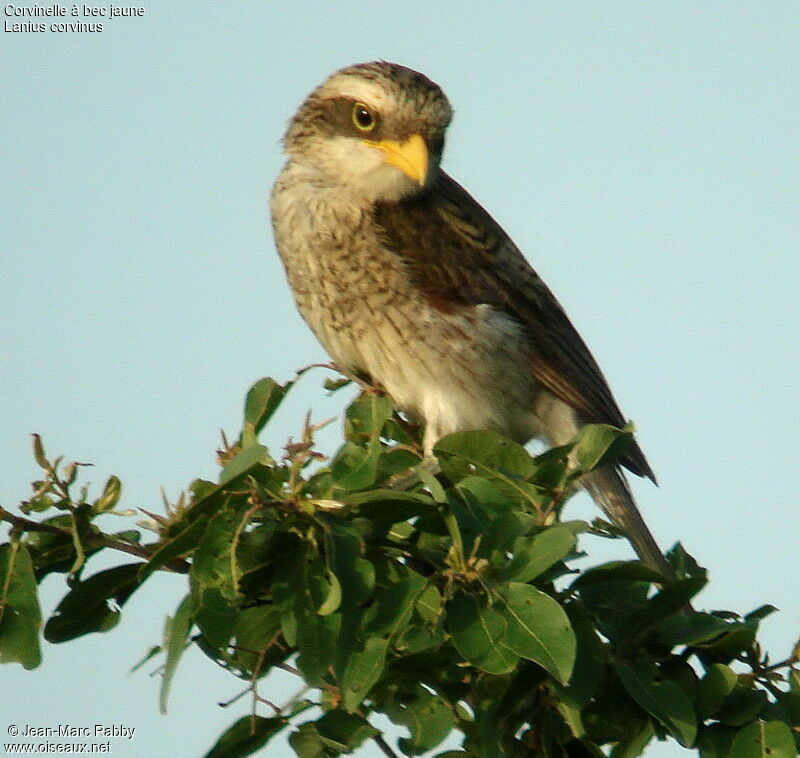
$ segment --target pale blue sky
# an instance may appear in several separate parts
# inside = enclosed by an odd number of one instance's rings
[[[561,300],[609,378],[625,414],[634,420],[661,487],[636,483],[641,507],[662,546],[681,540],[711,572],[712,583],[697,605],[743,611],[769,601],[783,610],[764,624],[763,636],[774,656],[783,658],[800,631],[798,472],[800,413],[800,276],[797,257],[800,226],[800,6],[794,2],[577,3],[341,2],[202,4],[148,2],[144,18],[108,20],[102,34],[2,34],[2,251],[0,255],[0,406],[2,410],[0,503],[10,507],[28,495],[27,484],[35,475],[28,434],[40,432],[49,452],[96,463],[88,475],[97,488],[111,472],[123,478],[126,506],[158,509],[160,486],[173,496],[194,476],[215,477],[213,454],[220,427],[236,434],[244,392],[252,381],[267,374],[283,379],[325,355],[296,313],[272,243],[265,199],[282,162],[278,141],[287,119],[308,91],[338,66],[381,57],[419,69],[441,84],[456,108],[444,165],[502,223]],[[8,723],[120,723],[138,728],[134,741],[114,740],[114,756],[198,756],[246,706],[218,709],[216,702],[236,694],[238,684],[197,653],[188,656],[177,674],[169,717],[157,715],[157,678],[124,673],[159,635],[162,619],[183,597],[184,579],[165,576],[133,597],[115,632],[45,649],[39,670],[1,669],[0,740]],[[308,407],[318,420],[339,413],[346,397],[323,398],[320,372],[304,379],[265,438],[275,446],[297,431]],[[630,555],[623,543],[586,543],[598,558]],[[61,591],[52,580],[43,593],[48,612]],[[648,757],[677,755],[672,745],[651,748]],[[593,506],[576,501],[571,514],[589,517]],[[277,683],[267,696],[279,701],[288,684]],[[323,439],[331,450],[338,426]]]

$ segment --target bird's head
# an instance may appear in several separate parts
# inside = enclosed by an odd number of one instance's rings
[[[309,95],[292,119],[284,139],[285,151],[295,160],[321,174],[324,180],[365,201],[391,201],[414,195],[430,185],[438,170],[444,144],[444,134],[452,116],[450,104],[439,86],[421,74],[406,67],[386,62],[372,62],[350,66],[335,73]]]

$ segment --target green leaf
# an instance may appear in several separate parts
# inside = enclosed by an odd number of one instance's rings
[[[410,756],[419,755],[439,745],[454,727],[455,716],[439,695],[435,695],[417,684],[414,700],[404,705],[392,703],[386,710],[387,714],[395,723],[407,726],[411,734],[411,738],[399,738],[398,743],[403,753]]]
[[[696,693],[695,704],[699,718],[706,719],[713,715],[718,711],[726,697],[733,691],[738,679],[736,673],[725,664],[715,663],[710,665],[699,685]]]
[[[333,393],[350,384],[352,380],[345,377],[335,378],[328,377],[323,382],[323,386],[326,391],[330,393]]]
[[[506,562],[506,554],[512,553],[519,537],[529,537],[540,530],[536,517],[519,511],[511,511],[500,515],[492,519],[487,526],[483,528],[481,535],[481,546],[483,554],[490,554],[494,552]]]
[[[754,720],[768,701],[765,691],[751,689],[747,687],[737,687],[726,696],[721,706],[715,714],[716,719],[727,726],[740,727]]]
[[[195,622],[210,644],[223,649],[228,645],[238,618],[238,582],[236,561],[233,552],[233,537],[241,523],[244,508],[226,507],[213,515],[194,553],[190,573],[191,592],[194,605]]]
[[[130,669],[128,673],[132,674],[138,671],[146,664],[159,654],[161,653],[163,649],[161,645],[152,645],[147,651]]]
[[[451,434],[440,439],[435,446],[436,456],[443,454],[448,460],[454,456],[462,460],[452,461],[450,468],[456,468],[465,476],[474,474],[494,479],[501,472],[523,478],[530,476],[535,470],[534,461],[524,447],[493,431],[470,431]]]
[[[617,661],[613,666],[625,688],[633,699],[644,709],[664,724],[676,740],[685,747],[691,746],[695,739],[697,728],[697,719],[690,701],[681,688],[670,680],[657,681],[658,672],[655,667],[645,664],[625,664]]]
[[[566,686],[556,684],[552,685],[561,698],[572,707],[580,709],[587,705],[600,686],[608,655],[605,646],[599,638],[589,615],[578,602],[570,602],[564,607],[576,637],[577,647],[576,659],[572,674]]]
[[[392,417],[393,409],[393,403],[390,397],[372,392],[365,392],[356,398],[346,410],[345,419],[345,437],[349,440],[364,440],[370,438],[377,438],[385,422]]]
[[[708,641],[696,643],[695,647],[702,648],[705,659],[723,662],[729,662],[736,657],[743,651],[749,650],[755,642],[758,621],[750,622],[729,622],[728,631]]]
[[[142,582],[155,571],[159,569],[174,558],[189,552],[197,546],[208,524],[209,518],[204,515],[192,521],[173,537],[162,539],[158,547],[146,564],[140,569],[139,578]]]
[[[63,598],[46,624],[44,631],[45,638],[51,642],[64,642],[89,633],[108,631],[117,624],[120,616],[120,608],[139,586],[138,573],[143,563],[125,564],[99,572],[84,581],[76,581],[67,595]]]
[[[457,650],[466,660],[478,668],[491,674],[502,674],[511,672],[517,665],[520,657],[501,643],[508,625],[502,614],[488,605],[484,599],[468,595],[461,595],[456,597],[447,605],[447,626]]]
[[[284,560],[277,564],[271,587],[272,598],[281,620],[281,626],[284,637],[291,648],[297,645],[297,606],[304,601],[300,595],[301,589],[296,579],[297,576],[302,576],[304,555],[298,552],[288,554]]]
[[[427,583],[424,577],[412,571],[406,571],[399,580],[377,594],[373,603],[364,615],[362,627],[366,636],[382,636],[389,639],[398,635],[408,623],[414,608],[414,604]]]
[[[378,730],[371,726],[363,717],[337,709],[328,712],[319,719],[315,724],[317,731],[328,743],[332,747],[343,752],[351,752],[357,748],[368,738],[378,733]]]
[[[697,646],[715,639],[722,634],[730,632],[737,626],[710,614],[696,612],[689,614],[675,614],[669,617],[659,625],[658,632],[659,639],[670,647],[681,645],[688,645]]]
[[[505,509],[507,499],[498,483],[480,476],[466,475],[456,485],[456,489],[469,508],[476,508]]]
[[[539,576],[558,561],[562,559],[572,551],[576,543],[575,533],[566,526],[559,525],[548,528],[531,538],[520,537],[515,543],[514,555],[506,570],[501,573],[504,580],[525,583]]]
[[[35,460],[40,467],[46,471],[52,470],[52,467],[46,456],[40,434],[32,434],[32,441]]]
[[[296,731],[292,732],[288,739],[289,744],[298,758],[330,758],[331,754],[325,739],[319,734],[313,722],[307,722],[299,726]]]
[[[335,611],[340,607],[342,600],[342,590],[341,585],[337,577],[332,571],[327,571],[327,577],[329,584],[329,590],[325,599],[316,611],[318,615],[323,616],[329,615]]]
[[[779,609],[773,605],[769,604],[765,604],[745,615],[745,621],[760,621],[773,614],[774,613],[779,611]]]
[[[282,718],[266,718],[258,716],[244,716],[237,721],[222,734],[210,751],[206,754],[205,758],[240,758],[251,755],[263,747],[276,734],[288,724],[287,720]]]
[[[620,453],[632,443],[632,430],[627,427],[623,430],[604,424],[589,424],[584,426],[576,436],[572,454],[581,472],[591,471],[606,462],[616,460]]]
[[[411,623],[397,639],[395,643],[395,648],[400,654],[417,653],[434,649],[439,649],[445,642],[445,632],[441,626],[432,626],[416,624]]]
[[[75,561],[76,555],[71,533],[29,532],[23,537],[22,542],[30,554],[36,578],[40,582],[48,574],[54,572],[66,573]],[[63,530],[69,530],[72,524],[70,516],[65,514],[43,519],[41,523],[56,527]],[[90,554],[97,551],[91,549]]]
[[[737,733],[735,729],[715,723],[708,726],[701,726],[698,735],[697,742],[700,758],[730,758],[733,741]]]
[[[166,656],[159,697],[159,709],[162,714],[167,714],[167,704],[170,687],[179,662],[186,647],[186,642],[192,623],[192,607],[191,596],[187,594],[180,603],[173,618],[168,617],[167,624],[168,631],[165,642]]]
[[[586,570],[572,583],[571,588],[576,589],[603,582],[618,581],[640,581],[658,584],[663,581],[663,577],[660,573],[638,561],[632,561],[612,561]]]
[[[648,719],[640,724],[638,729],[628,729],[623,739],[619,741],[612,750],[610,754],[610,758],[636,758],[642,755],[643,751],[654,735],[654,730],[652,722]]]
[[[566,683],[571,674],[576,656],[576,639],[565,610],[552,598],[529,585],[510,582],[501,592],[502,602],[495,606],[507,623],[507,629],[502,641],[503,645],[521,657],[534,661],[543,667],[561,683]]]
[[[226,463],[220,474],[219,487],[222,488],[227,486],[240,477],[250,472],[258,466],[267,466],[273,463],[266,447],[258,444],[254,444],[241,451]]]
[[[337,452],[331,463],[331,473],[333,481],[336,487],[342,490],[358,490],[367,488],[375,482],[377,471],[377,465],[381,452],[381,445],[377,436],[369,443],[367,447],[363,447],[351,441],[347,441]]]
[[[297,666],[309,684],[320,685],[336,661],[339,650],[339,639],[341,634],[342,616],[339,612],[324,616],[317,615],[316,610],[312,613],[303,608],[296,616],[297,626],[297,645],[299,652]]]
[[[478,476],[493,482],[499,486],[506,498],[521,504],[538,504],[541,498],[536,488],[525,480],[535,472],[536,464],[524,447],[492,431],[472,431],[448,435],[437,442],[434,450],[447,477],[456,483],[467,477]]]
[[[253,672],[258,665],[260,651],[268,650],[273,643],[277,643],[281,630],[280,617],[277,610],[273,604],[250,607],[240,613],[234,633],[236,649],[233,658],[233,664],[245,671]],[[265,658],[261,664],[269,663]]]
[[[707,578],[708,573],[706,569],[700,566],[694,558],[685,549],[679,541],[666,554],[667,561],[673,566],[675,573],[678,578],[684,578],[700,576]]]
[[[426,493],[390,490],[377,488],[360,492],[354,492],[346,494],[346,501],[352,505],[359,506],[360,514],[371,521],[390,524],[409,519],[414,516],[434,511],[433,499]]]
[[[255,444],[257,436],[272,416],[294,383],[290,381],[282,386],[269,376],[258,381],[251,387],[246,396],[244,414],[244,423],[240,439],[240,444],[243,448],[247,448]]]
[[[389,641],[381,637],[370,637],[365,643],[362,651],[352,653],[347,662],[341,681],[342,703],[349,712],[357,709],[364,698],[378,680],[383,672]]]
[[[342,614],[336,611],[322,617],[318,612],[330,595],[331,586],[327,578],[327,570],[319,555],[310,547],[303,545],[293,554],[288,556],[277,565],[272,583],[272,596],[281,620],[283,635],[289,645],[297,648],[299,655],[297,664],[309,684],[320,685],[339,654],[339,640],[342,624]]]
[[[623,646],[632,646],[638,641],[642,639],[652,630],[674,614],[681,611],[688,603],[705,585],[707,581],[705,577],[696,576],[685,579],[678,579],[663,587],[652,597],[648,599],[643,607],[635,610],[625,617],[624,625],[627,626],[617,643]]]
[[[93,511],[97,514],[103,513],[112,510],[117,504],[120,498],[122,485],[118,477],[112,475],[107,481],[103,492],[93,505]]]
[[[785,723],[778,721],[768,721],[758,720],[741,729],[733,742],[729,758],[795,758],[797,754],[795,742],[790,729]]]
[[[436,623],[441,613],[443,602],[442,596],[435,584],[430,582],[423,590],[417,598],[415,606],[417,612],[423,620],[429,623]]]
[[[37,594],[37,588],[30,553],[18,540],[0,546],[0,662],[18,662],[28,669],[36,668],[41,662],[39,639],[42,619]]]
[[[368,560],[361,557],[364,549],[364,543],[360,535],[351,528],[346,528],[339,523],[333,522],[331,526],[331,536],[329,548],[329,555],[330,567],[337,577],[341,587],[343,606],[350,607],[356,606],[370,596],[375,584],[375,572],[373,564]]]
[[[263,445],[254,444],[241,451],[225,465],[220,474],[220,480],[218,484],[198,479],[193,481],[189,487],[192,496],[191,507],[184,519],[194,520],[202,515],[211,513],[224,506],[226,488],[245,475],[252,474],[257,481],[259,472],[275,472],[274,468],[264,468],[276,465]]]

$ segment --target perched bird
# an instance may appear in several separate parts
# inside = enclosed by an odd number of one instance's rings
[[[341,371],[383,388],[406,415],[424,426],[424,450],[429,456],[438,438],[457,431],[494,429],[521,443],[537,437],[552,445],[565,445],[586,422],[624,426],[624,419],[600,369],[555,297],[495,220],[439,166],[452,109],[440,87],[419,72],[383,61],[352,65],[333,74],[307,97],[291,120],[283,141],[288,158],[272,190],[271,203],[274,237],[300,312]],[[581,482],[609,517],[626,531],[641,559],[669,577],[669,567],[641,517],[620,468],[608,466],[585,475]],[[639,446],[634,442],[618,463],[635,474],[656,480]]]

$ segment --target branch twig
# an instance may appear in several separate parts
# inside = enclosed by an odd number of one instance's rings
[[[102,533],[88,535],[83,539],[87,547],[106,547],[126,553],[145,560],[149,560],[158,548],[158,544],[137,545],[117,540]],[[4,521],[21,530],[32,532],[41,532],[71,538],[72,534],[70,530],[49,524],[39,522],[20,516],[15,515],[0,506],[0,521]],[[182,559],[174,558],[162,567],[162,570],[185,574],[189,572],[190,564]]]
[[[389,758],[398,758],[397,755],[383,738],[380,734],[372,736],[373,741],[377,744],[383,753]]]

